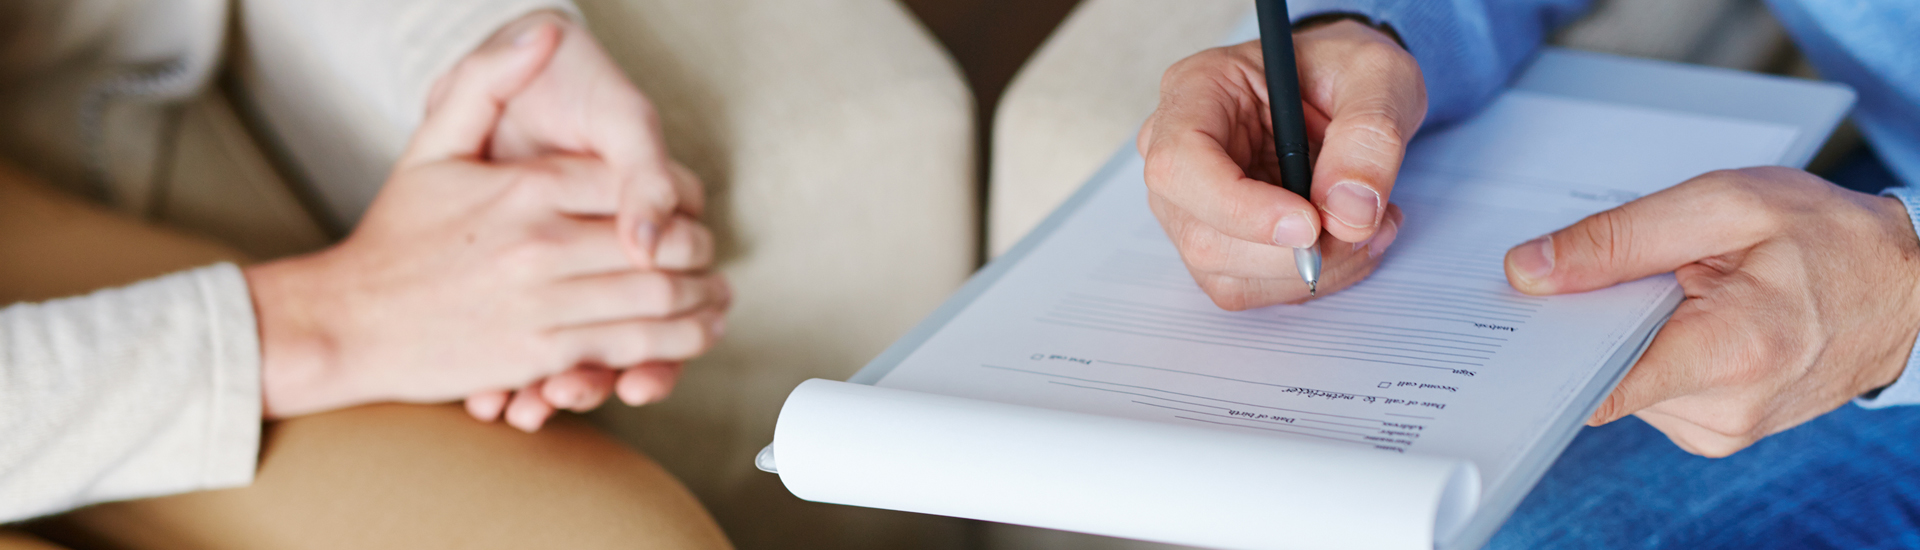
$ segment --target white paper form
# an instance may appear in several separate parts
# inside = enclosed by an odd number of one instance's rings
[[[1436,530],[1455,528],[1473,508],[1479,486],[1470,465],[1460,460],[1385,454],[1267,437],[921,393],[824,380],[809,380],[795,390],[783,407],[773,442],[782,481],[794,495],[809,500],[987,520],[1213,548],[1255,550],[1432,549]]]
[[[1148,210],[1137,158],[1022,261],[875,385],[881,387],[1353,447],[1374,452],[1466,458],[1476,464],[1488,489],[1499,488],[1543,428],[1633,333],[1678,298],[1671,277],[1655,277],[1587,294],[1546,298],[1519,295],[1506,284],[1501,262],[1507,248],[1603,210],[1714,169],[1778,163],[1797,134],[1792,127],[1509,91],[1477,118],[1419,139],[1412,148],[1392,198],[1407,214],[1397,242],[1371,278],[1349,289],[1302,306],[1280,306],[1235,313],[1219,310],[1197,289]]]

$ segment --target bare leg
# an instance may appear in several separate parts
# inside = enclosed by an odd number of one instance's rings
[[[535,435],[473,421],[455,407],[384,404],[276,422],[265,433],[260,470],[252,487],[94,506],[32,525],[36,533],[75,548],[664,548],[727,548],[728,543],[712,519],[681,484],[652,461],[573,419],[562,419]],[[29,177],[0,165],[0,303],[75,294],[217,261],[240,259],[240,255],[221,245],[128,220],[32,182]],[[0,550],[57,548],[22,535],[0,533]]]
[[[0,160],[0,305],[22,301],[36,301],[88,292],[97,289],[130,283],[170,272],[223,261],[241,261],[242,255],[226,246],[135,221],[47,186]]]
[[[26,534],[12,531],[0,531],[0,550],[64,550],[63,548]]]
[[[260,472],[251,487],[103,505],[72,512],[42,531],[52,539],[88,548],[282,548],[410,548],[726,548],[729,544],[699,503],[673,478],[651,460],[618,445],[578,420],[566,417],[531,436],[501,425],[479,424],[452,406],[380,405],[293,419],[269,425]]]

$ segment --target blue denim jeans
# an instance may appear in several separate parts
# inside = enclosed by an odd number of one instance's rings
[[[1729,458],[1707,459],[1685,453],[1650,425],[1631,417],[1602,427],[1584,429],[1487,547],[1493,549],[1713,549],[1920,548],[1920,406],[1870,410],[1848,405],[1810,422],[1765,439]]]
[[[1702,458],[1683,452],[1652,426],[1631,417],[1599,428],[1585,428],[1487,546],[1491,549],[1819,549],[1920,548],[1920,406],[1869,410],[1848,404],[1810,422],[1765,439],[1723,460]],[[1825,177],[1845,187],[1871,194],[1898,181],[1868,152],[1845,161]]]

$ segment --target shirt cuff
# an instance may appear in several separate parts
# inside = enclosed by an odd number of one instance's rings
[[[1893,384],[1853,400],[1856,404],[1864,408],[1874,409],[1898,406],[1920,404],[1920,374],[1916,374],[1915,364],[1920,361],[1920,341],[1917,341],[1899,378]],[[1894,187],[1882,191],[1882,195],[1896,198],[1903,203],[1915,228],[1920,228],[1920,194],[1916,194],[1916,190],[1909,187]]]
[[[1484,20],[1471,23],[1463,19],[1462,7],[1453,2],[1390,0],[1293,0],[1288,2],[1291,16],[1296,20],[1328,13],[1348,13],[1368,17],[1373,23],[1391,26],[1399,36],[1403,45],[1419,64],[1427,89],[1428,101],[1427,124],[1436,125],[1464,118],[1489,102],[1501,90],[1518,60],[1503,60],[1502,52],[1484,35],[1492,23]]]

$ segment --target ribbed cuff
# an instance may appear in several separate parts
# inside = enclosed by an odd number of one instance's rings
[[[255,312],[249,288],[240,269],[236,265],[223,263],[192,272],[208,313],[207,342],[213,364],[209,374],[206,456],[201,463],[200,489],[232,488],[250,484],[256,470],[260,448],[263,408],[261,378],[262,358]]]
[[[1920,375],[1916,374],[1915,364],[1920,361],[1920,341],[1917,341],[1899,378],[1891,385],[1855,399],[1855,403],[1864,408],[1874,409],[1898,406],[1920,404]],[[1920,228],[1920,201],[1912,187],[1895,187],[1882,191],[1882,195],[1896,198],[1903,203],[1915,228]]]

